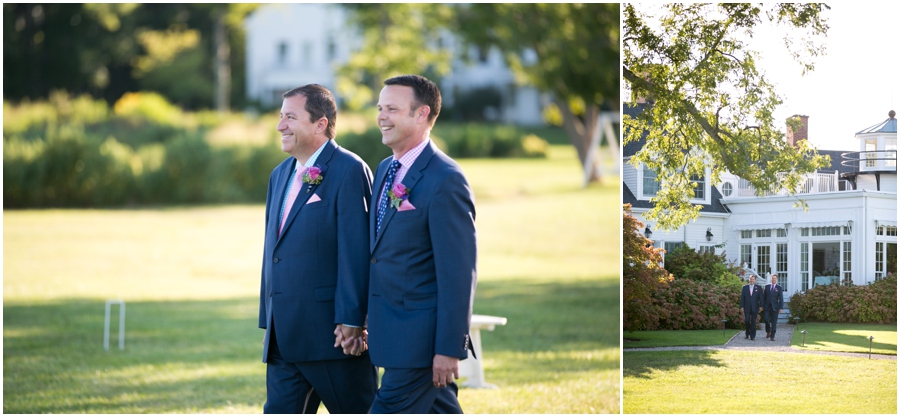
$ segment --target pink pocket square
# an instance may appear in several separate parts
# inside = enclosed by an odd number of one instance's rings
[[[321,199],[317,194],[313,194],[308,200],[306,204],[309,204],[321,201]]]
[[[402,211],[415,210],[415,208],[408,200],[404,200],[399,206],[397,210]]]

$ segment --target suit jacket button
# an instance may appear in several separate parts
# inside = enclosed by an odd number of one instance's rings
[[[279,258],[275,257],[273,260],[273,262],[277,264],[280,260]]]
[[[372,259],[371,257],[371,262],[372,264],[376,264],[377,263],[377,259],[373,257]]]

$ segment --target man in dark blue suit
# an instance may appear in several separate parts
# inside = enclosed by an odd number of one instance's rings
[[[756,284],[756,275],[750,275],[749,280],[749,284],[743,287],[740,298],[740,310],[744,317],[745,325],[745,339],[755,340],[757,325],[757,316],[762,310],[762,287]]]
[[[259,327],[266,330],[263,342],[263,362],[267,363],[265,413],[316,413],[321,400],[330,413],[367,413],[372,402],[377,385],[377,372],[365,350],[363,339],[368,293],[368,201],[371,196],[371,171],[360,158],[335,144],[336,105],[333,95],[322,86],[312,84],[285,92],[278,130],[281,134],[281,149],[291,156],[273,170],[268,183],[265,223],[265,237],[260,294]],[[339,341],[355,341],[342,346],[334,341],[337,334]]]
[[[777,284],[778,280],[777,274],[771,274],[771,284],[767,285],[764,291],[763,298],[764,318],[767,324],[767,337],[774,342],[775,338],[778,316],[783,310],[783,299],[782,288]]]
[[[458,388],[454,380],[459,377],[458,362],[466,358],[469,347],[469,328],[476,283],[476,241],[474,195],[458,164],[437,148],[430,139],[429,133],[440,110],[440,92],[435,84],[421,76],[407,75],[387,79],[379,97],[377,122],[383,134],[382,142],[393,150],[393,156],[383,160],[376,170],[370,217],[370,246],[371,254],[368,319],[368,347],[374,364],[385,369],[371,413],[463,413],[457,398]]]

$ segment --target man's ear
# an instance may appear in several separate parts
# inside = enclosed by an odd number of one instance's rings
[[[327,118],[323,115],[316,123],[316,133],[325,132],[327,128],[329,122]]]
[[[417,111],[417,118],[419,122],[427,122],[429,116],[431,111],[430,106],[422,104]]]

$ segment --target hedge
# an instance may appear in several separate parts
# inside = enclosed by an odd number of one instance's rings
[[[808,290],[805,294],[795,293],[789,301],[792,315],[797,316],[804,321],[814,321],[840,323],[877,323],[881,324],[896,323],[897,317],[897,281],[896,276],[892,275],[885,278],[861,286],[820,285]]]

